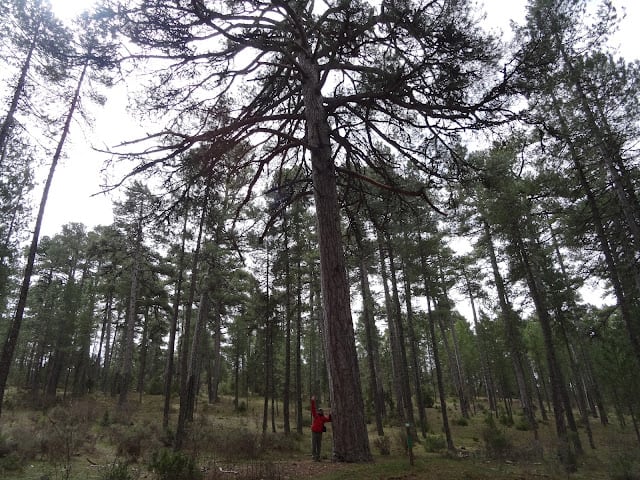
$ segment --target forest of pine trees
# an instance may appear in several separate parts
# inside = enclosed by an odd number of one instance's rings
[[[252,397],[263,398],[262,431],[276,430],[274,402],[278,403],[285,433],[303,431],[309,395],[316,395],[335,412],[335,459],[363,463],[372,459],[365,424],[371,422],[382,436],[387,425],[412,425],[418,435],[442,430],[452,451],[456,442],[448,426],[446,403],[453,403],[464,418],[483,408],[536,434],[539,421],[552,421],[562,450],[579,454],[591,444],[590,423],[630,423],[640,441],[640,218],[638,155],[640,116],[640,63],[620,57],[608,44],[620,18],[609,2],[590,0],[528,0],[526,18],[508,44],[479,28],[481,15],[467,0],[324,1],[204,1],[101,0],[71,25],[58,21],[44,0],[2,1],[2,100],[0,140],[0,406],[9,389],[21,389],[35,406],[96,393],[113,396],[122,407],[149,394],[164,397],[163,426],[175,428],[175,446],[179,449],[202,397],[213,403],[229,395],[238,409]],[[92,105],[109,100],[109,87],[130,77],[138,80],[129,107],[147,134],[141,139],[124,138],[103,155],[123,173],[108,188],[117,193],[112,224],[92,227],[70,222],[53,236],[40,236],[49,187],[69,137],[91,128]],[[441,407],[443,425],[428,425],[425,408]],[[43,169],[49,174],[43,186],[34,180]]]

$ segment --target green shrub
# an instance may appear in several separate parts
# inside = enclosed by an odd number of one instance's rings
[[[8,448],[22,460],[31,460],[43,453],[42,446],[42,434],[35,424],[22,425],[17,424],[10,427],[6,432],[5,440],[1,442],[1,449],[6,452]]]
[[[446,449],[446,439],[442,435],[438,434],[428,434],[424,439],[424,447],[426,452],[433,453],[442,451]]]
[[[481,437],[484,443],[487,454],[490,458],[502,458],[510,448],[510,445],[503,431],[498,428],[492,415],[488,415],[485,419],[485,424],[481,431]]]
[[[152,450],[159,445],[159,436],[156,429],[152,426],[147,424],[138,424],[129,426],[113,424],[111,428],[111,439],[115,446],[117,456],[122,457],[128,461],[137,461],[143,454],[146,451]]]
[[[17,444],[12,440],[0,432],[0,473],[12,471],[16,471],[21,469],[21,461],[20,457],[17,453]]]
[[[215,454],[216,458],[226,461],[233,460],[253,460],[259,458],[265,446],[269,445],[269,441],[277,441],[280,450],[288,450],[291,446],[291,439],[281,439],[282,435],[275,439],[268,435],[263,435],[247,428],[231,427],[212,424],[204,420],[191,424],[184,450],[194,452],[205,451]]]
[[[181,452],[164,449],[159,451],[154,452],[150,465],[150,471],[156,474],[158,480],[201,480],[203,475],[196,463],[195,459]]]
[[[425,389],[424,391],[423,389],[423,396],[424,404],[426,408],[432,408],[434,407],[435,401],[434,393],[430,390]]]
[[[390,455],[391,451],[391,443],[388,436],[377,436],[373,442],[374,448],[376,448],[381,455]]]
[[[39,429],[41,453],[50,461],[59,461],[70,462],[71,458],[81,451],[90,451],[95,445],[96,438],[91,434],[84,411],[77,418],[72,405],[59,405],[50,410],[47,416],[42,418],[37,428]]]
[[[500,424],[510,427],[514,425],[514,421],[512,416],[506,413],[502,413],[499,418]]]
[[[300,442],[303,436],[292,432],[288,434],[280,433],[271,433],[265,434],[262,438],[261,447],[254,451],[257,453],[267,449],[271,452],[280,452],[285,453],[298,452],[300,449]],[[252,436],[251,441],[255,441],[256,437]]]
[[[100,426],[105,427],[107,427],[111,425],[111,422],[109,410],[107,410],[109,409],[105,410],[100,421]]]
[[[528,420],[523,416],[519,416],[517,420],[514,425],[515,429],[519,431],[526,431],[530,430],[530,426]]]
[[[453,423],[458,426],[468,426],[469,422],[467,418],[461,417],[457,418],[456,418]]]

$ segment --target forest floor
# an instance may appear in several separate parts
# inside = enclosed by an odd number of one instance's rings
[[[274,423],[269,422],[269,433],[262,433],[262,405],[259,399],[249,401],[240,412],[235,411],[230,398],[223,398],[221,402],[211,405],[201,400],[183,452],[196,461],[201,480],[350,480],[365,479],[388,480],[508,480],[640,480],[640,448],[632,425],[611,424],[604,426],[596,419],[590,419],[595,448],[591,448],[584,427],[578,430],[585,453],[575,458],[575,470],[568,472],[559,461],[553,422],[540,422],[539,441],[534,441],[532,433],[498,422],[491,441],[486,434],[486,415],[481,408],[466,422],[453,405],[449,414],[456,452],[446,452],[440,430],[440,415],[438,409],[427,409],[430,432],[425,438],[419,437],[413,446],[414,462],[410,464],[403,429],[385,426],[385,437],[379,438],[370,425],[370,440],[374,461],[367,464],[335,463],[331,461],[332,433],[330,426],[323,442],[323,461],[313,462],[310,455],[310,437],[307,424],[302,434],[283,434],[282,418],[277,415]],[[172,432],[162,430],[162,396],[145,396],[126,410],[117,409],[114,398],[99,396],[59,403],[46,409],[30,407],[22,393],[14,392],[5,403],[0,425],[0,479],[7,480],[168,480],[197,478],[167,473],[167,463],[157,462],[157,452],[171,451]],[[178,408],[173,405],[170,424],[175,423]],[[161,468],[152,469],[153,462]]]

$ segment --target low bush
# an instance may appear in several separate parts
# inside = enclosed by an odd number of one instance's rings
[[[492,415],[487,415],[485,419],[485,424],[481,430],[481,437],[484,443],[486,453],[489,458],[503,458],[511,447],[503,431],[498,428]]]
[[[0,457],[10,454],[17,456],[21,461],[32,460],[42,453],[40,437],[35,425],[24,425],[16,424],[6,429],[5,433],[0,436]]]
[[[159,451],[154,452],[149,467],[150,471],[154,473],[159,480],[201,480],[203,475],[194,458],[178,451],[164,449]]]
[[[531,426],[530,426],[529,422],[524,415],[520,415],[515,422],[514,426],[516,430],[522,431],[526,431],[530,430]]]
[[[373,444],[374,448],[382,455],[390,455],[391,451],[391,443],[388,436],[379,436],[374,439]]]
[[[89,452],[93,450],[96,442],[95,436],[91,432],[85,415],[76,416],[72,405],[58,405],[50,410],[46,416],[42,418],[37,426],[40,442],[40,449],[43,456],[53,462],[60,461],[69,462],[71,458],[82,451]]]
[[[136,462],[147,452],[152,451],[160,445],[159,436],[157,430],[153,426],[146,424],[136,424],[129,426],[115,424],[110,429],[112,442],[115,446],[117,456],[131,462]]]
[[[461,426],[468,426],[469,424],[469,422],[467,418],[463,417],[457,417],[453,422],[454,425]]]
[[[273,452],[286,453],[298,452],[300,449],[300,443],[303,437],[296,433],[291,433],[287,434],[281,433],[270,433],[262,436],[259,448],[256,451],[261,454],[263,452],[267,450],[271,453]]]
[[[426,452],[431,453],[440,452],[447,449],[446,440],[443,435],[437,434],[427,434],[423,441],[424,447]]]

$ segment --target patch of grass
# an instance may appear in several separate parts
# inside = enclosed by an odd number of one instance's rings
[[[99,480],[134,480],[133,474],[130,471],[129,464],[126,462],[122,462],[117,460],[105,467],[100,468]]]

